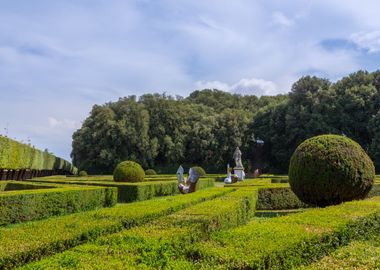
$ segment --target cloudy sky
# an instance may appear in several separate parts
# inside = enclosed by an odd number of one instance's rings
[[[79,128],[94,104],[100,104],[133,94],[139,95],[150,92],[165,92],[169,94],[186,96],[195,89],[214,88],[244,94],[269,95],[288,92],[292,83],[301,76],[307,74],[321,76],[334,81],[361,68],[371,71],[380,68],[380,17],[378,13],[380,6],[379,1],[329,0],[233,0],[63,0],[59,1],[39,0],[0,0],[0,133],[25,142],[29,141],[40,149],[47,148],[55,154],[70,159],[72,132]]]

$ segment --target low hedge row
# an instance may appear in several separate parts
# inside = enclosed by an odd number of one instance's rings
[[[171,195],[179,193],[178,188],[178,181],[154,181],[150,182],[130,183],[115,182],[101,181],[78,181],[56,180],[53,178],[48,179],[36,179],[32,181],[64,184],[85,185],[98,186],[113,187],[117,187],[118,191],[118,202],[122,203],[126,202],[141,201],[145,200],[150,199],[157,196],[164,196]],[[197,190],[208,188],[214,186],[214,178],[200,178],[197,184]]]
[[[257,203],[256,210],[273,210],[290,209],[305,208],[309,206],[300,201],[297,196],[293,193],[289,187],[282,187],[278,188],[277,187],[273,188],[259,188],[258,198]]]
[[[9,182],[5,188],[6,190],[10,184],[12,189],[19,188],[29,189],[26,190],[0,192],[0,226],[34,220],[84,211],[92,210],[97,208],[114,206],[117,201],[117,191],[115,188],[103,187],[52,187],[50,188],[33,184],[28,184]]]
[[[26,266],[25,269],[58,269],[66,267],[93,269],[186,269],[191,265],[183,256],[195,242],[208,238],[211,232],[238,226],[246,223],[248,219],[254,215],[257,196],[257,189],[250,188],[248,189],[240,189],[213,200],[196,205],[157,220],[149,224],[106,237],[99,238],[96,242],[86,244]]]
[[[0,269],[8,269],[32,261],[40,259],[42,257],[56,253],[94,239],[102,235],[120,231],[124,228],[128,228],[148,222],[152,220],[169,214],[194,204],[221,196],[233,191],[219,188],[213,188],[186,195],[180,195],[162,198],[158,198],[147,201],[133,203],[128,205],[120,204],[112,208],[107,208],[43,220],[26,223],[0,228]]]
[[[350,241],[380,230],[380,198],[376,197],[370,200],[349,202],[341,205],[318,209],[308,210],[302,213],[269,219],[263,221],[253,220],[249,224],[227,231],[214,233],[210,241],[198,245],[193,251],[196,255],[197,268],[202,268],[206,269],[213,268],[242,269],[292,269],[301,264],[317,260],[339,247],[348,244]]]
[[[64,171],[68,173],[76,174],[78,169],[69,162],[61,158],[55,156],[51,154],[46,151],[41,151],[30,146],[0,135],[0,169],[9,169],[13,170],[20,169],[47,170],[60,170]]]
[[[319,261],[307,266],[302,266],[296,270],[319,270],[342,269],[352,269],[375,270],[380,269],[380,260],[379,256],[380,252],[379,248],[380,244],[380,237],[379,232],[375,234],[371,235],[365,239],[361,239],[356,241],[352,241],[349,245],[341,247],[332,253],[325,257],[324,257]]]

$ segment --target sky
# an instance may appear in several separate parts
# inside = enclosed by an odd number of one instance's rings
[[[43,0],[0,0],[0,133],[24,142],[28,142],[40,149],[47,149],[57,155],[70,160],[72,133],[79,129],[94,105],[117,100],[121,97],[156,92],[187,97],[194,90],[213,88],[240,94],[271,95],[288,92],[295,81],[305,75],[314,75],[335,81],[360,69],[372,71],[380,68],[380,3],[375,0],[288,0],[185,0],[63,0],[59,1]]]

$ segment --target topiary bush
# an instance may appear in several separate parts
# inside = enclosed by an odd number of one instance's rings
[[[145,171],[145,175],[157,175],[156,171],[152,169],[148,169]]]
[[[80,171],[78,175],[81,177],[87,177],[88,175],[86,171],[82,170],[83,171]]]
[[[324,207],[329,205],[338,204],[347,201],[366,198],[373,185],[375,177],[374,165],[372,161],[359,144],[350,139],[343,136],[335,135],[321,135],[306,140],[298,146],[291,158],[289,168],[289,181],[292,191],[297,195],[299,199],[305,203]]]
[[[114,181],[119,182],[140,182],[144,181],[145,173],[140,164],[137,163],[133,161],[124,161],[120,163],[119,163],[115,169],[114,172],[113,177],[114,175]]]
[[[199,166],[195,166],[191,168],[196,171],[201,177],[205,176],[206,174],[205,170],[201,167]]]

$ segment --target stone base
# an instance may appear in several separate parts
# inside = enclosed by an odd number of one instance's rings
[[[243,181],[245,179],[245,175],[244,168],[240,167],[235,167],[234,170],[234,174],[236,174],[238,178],[238,181]]]

